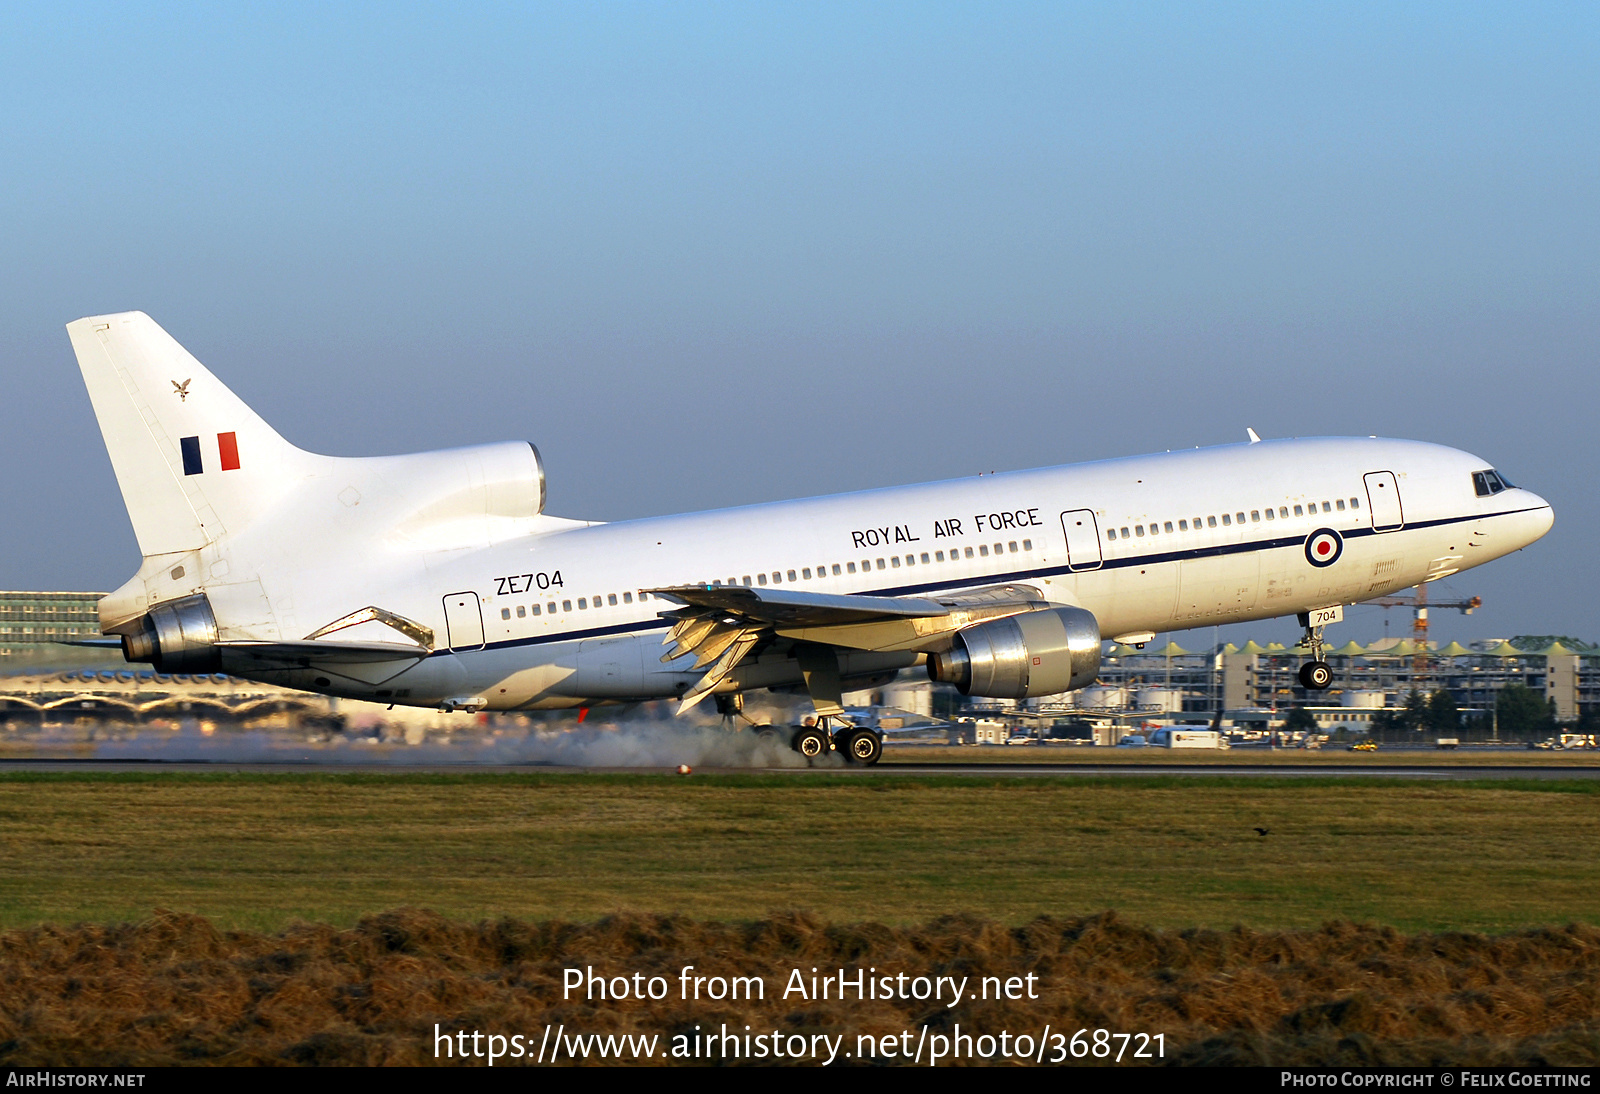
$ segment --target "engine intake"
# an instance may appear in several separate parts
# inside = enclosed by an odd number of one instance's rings
[[[932,680],[952,684],[964,695],[994,698],[1022,699],[1071,691],[1091,684],[1099,673],[1101,636],[1094,615],[1082,608],[1064,607],[1033,611],[979,624],[957,632],[950,651],[929,656],[928,672]]]
[[[121,634],[124,657],[128,662],[148,662],[161,673],[213,673],[221,670],[220,654],[217,647],[218,629],[215,617],[205,594],[197,594],[158,605],[125,627]]]

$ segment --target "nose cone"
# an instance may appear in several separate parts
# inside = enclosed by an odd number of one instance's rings
[[[1554,519],[1553,508],[1546,500],[1530,491],[1518,490],[1525,498],[1527,508],[1519,514],[1518,537],[1524,545],[1530,544],[1541,538],[1552,528]]]

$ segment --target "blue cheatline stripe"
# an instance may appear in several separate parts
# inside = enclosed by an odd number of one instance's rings
[[[185,476],[203,474],[203,466],[200,445],[198,436],[180,438],[180,444]]]
[[[1045,577],[1082,575],[1106,570],[1302,546],[1311,532],[1234,544],[1107,559],[1096,570],[1074,569],[1064,565],[983,575],[969,578],[854,591],[852,595],[904,596],[930,592],[982,587]],[[481,648],[494,650],[548,644],[631,633],[666,630],[671,622],[658,618],[558,633],[492,642]],[[1403,529],[1378,531],[1361,527],[1338,531],[1345,540],[1489,519],[1531,511],[1541,506],[1520,509],[1407,523]],[[435,650],[430,656],[442,656],[453,651]]]

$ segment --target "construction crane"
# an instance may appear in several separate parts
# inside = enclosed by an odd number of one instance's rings
[[[1386,608],[1397,607],[1411,607],[1415,609],[1412,637],[1414,647],[1412,667],[1414,681],[1420,681],[1428,669],[1427,635],[1429,626],[1428,611],[1430,606],[1438,608],[1459,610],[1465,616],[1483,604],[1481,598],[1476,596],[1464,599],[1430,602],[1427,593],[1427,584],[1417,585],[1414,595],[1403,594],[1380,597],[1364,602]]]

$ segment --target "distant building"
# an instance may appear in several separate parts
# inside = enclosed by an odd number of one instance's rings
[[[0,668],[23,665],[56,659],[70,650],[57,644],[62,639],[100,637],[98,602],[105,594],[97,592],[66,592],[0,591]],[[100,650],[98,659],[122,661],[120,653]]]
[[[1352,641],[1326,651],[1334,675],[1333,686],[1324,692],[1308,692],[1297,682],[1297,671],[1307,654],[1302,650],[1246,642],[1242,647],[1229,644],[1213,650],[1188,651],[1170,642],[1163,649],[1116,646],[1105,654],[1096,686],[1077,693],[1028,701],[1028,710],[1039,715],[1100,715],[1124,722],[1131,714],[1176,721],[1194,721],[1193,715],[1209,716],[1218,709],[1280,711],[1307,704],[1324,727],[1364,730],[1379,710],[1403,707],[1411,690],[1449,692],[1466,717],[1488,717],[1500,690],[1515,683],[1539,692],[1554,704],[1557,721],[1571,722],[1587,711],[1600,710],[1600,650],[1580,643],[1535,637],[1474,642],[1470,648],[1453,643],[1442,648],[1430,646],[1420,668],[1411,642],[1392,639],[1361,647]]]

